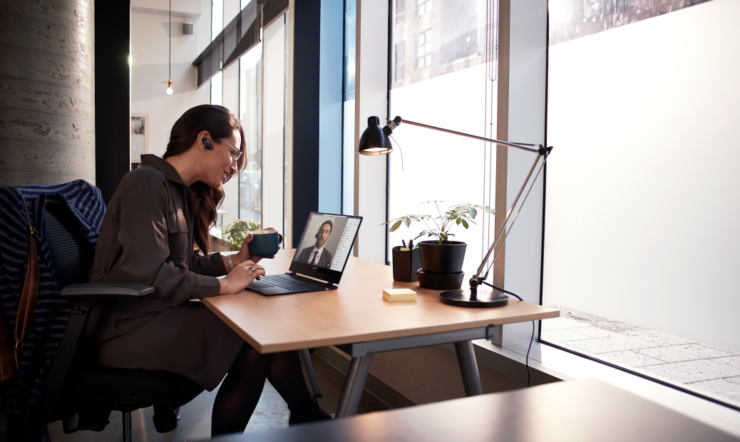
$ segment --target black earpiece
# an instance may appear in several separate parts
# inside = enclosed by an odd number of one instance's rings
[[[206,149],[208,150],[212,150],[213,148],[209,140],[205,138],[203,140],[203,144]]]
[[[321,231],[321,226],[319,230],[318,229],[315,235],[316,240],[317,239]]]

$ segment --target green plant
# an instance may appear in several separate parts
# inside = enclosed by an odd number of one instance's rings
[[[449,206],[443,215],[438,203],[445,201],[431,200],[421,204],[434,203],[438,212],[439,216],[409,214],[382,224],[388,224],[393,223],[389,231],[394,233],[403,223],[408,227],[415,222],[422,222],[426,225],[427,229],[421,232],[414,240],[426,235],[427,236],[437,238],[438,245],[448,242],[450,237],[455,235],[449,232],[454,225],[461,225],[467,230],[471,223],[477,225],[474,221],[479,211],[495,214],[494,210],[486,206],[465,203]]]
[[[227,241],[230,245],[230,251],[239,251],[245,238],[250,234],[248,233],[261,229],[261,225],[260,221],[254,220],[238,219],[224,227],[223,235],[223,239]]]

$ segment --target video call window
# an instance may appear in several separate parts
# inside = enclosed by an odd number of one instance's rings
[[[359,221],[340,216],[331,216],[314,214],[307,227],[302,241],[293,260],[314,267],[321,267],[341,271],[349,254]]]

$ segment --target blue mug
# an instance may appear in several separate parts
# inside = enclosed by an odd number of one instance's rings
[[[269,257],[275,255],[278,251],[283,240],[283,236],[275,230],[260,230],[252,232],[253,238],[250,244],[250,250],[253,256],[264,257]]]

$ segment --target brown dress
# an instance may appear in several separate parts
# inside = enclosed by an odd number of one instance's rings
[[[210,259],[193,256],[193,193],[183,183],[174,167],[155,155],[142,155],[142,166],[125,175],[109,203],[101,228],[90,282],[137,282],[154,286],[155,293],[144,298],[109,301],[94,308],[86,330],[87,337],[93,346],[98,363],[108,367],[164,370],[181,374],[192,379],[209,391],[215,388],[229,369],[244,341],[200,302],[190,301],[219,294],[219,282],[215,277],[227,274],[221,255],[215,252]]]

